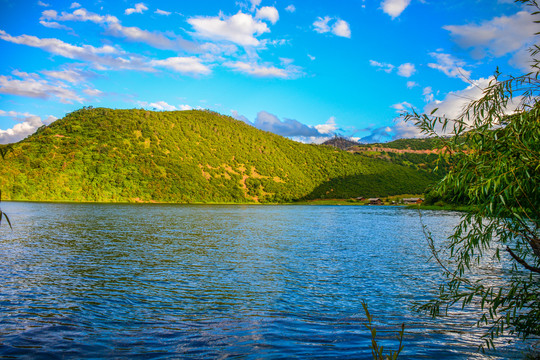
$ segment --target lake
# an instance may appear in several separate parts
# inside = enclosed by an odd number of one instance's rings
[[[370,334],[364,325],[366,320],[361,303],[367,301],[382,343],[396,350],[395,332],[405,323],[404,350],[400,359],[496,359],[519,358],[526,347],[512,338],[499,339],[497,352],[486,355],[477,352],[479,330],[474,327],[475,309],[457,312],[448,318],[432,319],[411,309],[412,302],[433,298],[442,279],[440,267],[431,261],[417,211],[400,207],[354,206],[140,205],[90,204],[2,203],[2,209],[11,217],[13,232],[3,222],[0,232],[0,357],[29,358],[72,358],[187,359],[214,358],[273,359],[278,358],[371,359]],[[437,243],[442,244],[459,220],[459,212],[424,211],[423,219],[433,232]]]

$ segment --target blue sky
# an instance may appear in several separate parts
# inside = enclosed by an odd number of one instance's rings
[[[421,111],[439,108],[439,113],[454,118],[465,101],[477,98],[497,67],[503,72],[516,75],[529,70],[527,49],[536,40],[532,34],[538,30],[528,7],[506,0],[359,0],[313,1],[297,0],[165,1],[107,1],[101,0],[55,1],[0,0],[0,143],[15,142],[34,132],[37,128],[84,106],[165,110],[210,109],[250,123],[259,128],[305,142],[320,142],[337,133],[364,141],[382,141],[419,135],[418,130],[398,118],[399,111],[412,106]]]

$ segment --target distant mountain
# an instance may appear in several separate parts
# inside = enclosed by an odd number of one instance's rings
[[[104,108],[84,108],[67,115],[13,146],[4,161],[0,161],[0,187],[4,200],[68,201],[209,203],[214,202],[282,202],[300,199],[368,197],[421,192],[437,178],[433,174],[360,154],[353,154],[324,146],[298,143],[274,134],[262,131],[230,117],[207,111],[194,111],[157,112],[142,110],[115,110]]]
[[[404,150],[435,150],[440,149],[442,145],[440,140],[436,138],[413,138],[409,139],[399,139],[395,140],[385,143],[375,143],[358,145],[365,148],[382,148]]]
[[[358,142],[348,139],[341,137],[334,137],[322,143],[322,145],[332,146],[338,148],[342,150],[346,150],[353,146],[356,146],[361,145]]]

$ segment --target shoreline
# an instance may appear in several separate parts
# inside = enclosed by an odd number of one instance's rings
[[[119,205],[214,205],[218,206],[223,205],[254,206],[266,206],[287,205],[292,206],[296,205],[321,206],[385,206],[400,207],[412,209],[431,210],[441,210],[465,212],[469,212],[473,210],[470,206],[454,205],[420,205],[383,203],[382,205],[371,205],[359,200],[347,199],[316,199],[312,200],[301,200],[290,202],[269,203],[247,202],[186,202],[182,203],[178,202],[139,201],[130,202],[128,201],[109,201],[105,202],[95,201],[66,201],[44,200],[3,200],[4,203],[33,203],[56,204],[80,204]]]

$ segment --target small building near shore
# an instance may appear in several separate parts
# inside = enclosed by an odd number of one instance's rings
[[[424,201],[423,200],[422,198],[404,198],[403,200],[403,204],[409,205],[416,204],[420,204]]]
[[[379,198],[370,198],[368,199],[367,200],[368,204],[371,205],[383,205],[383,201]]]

